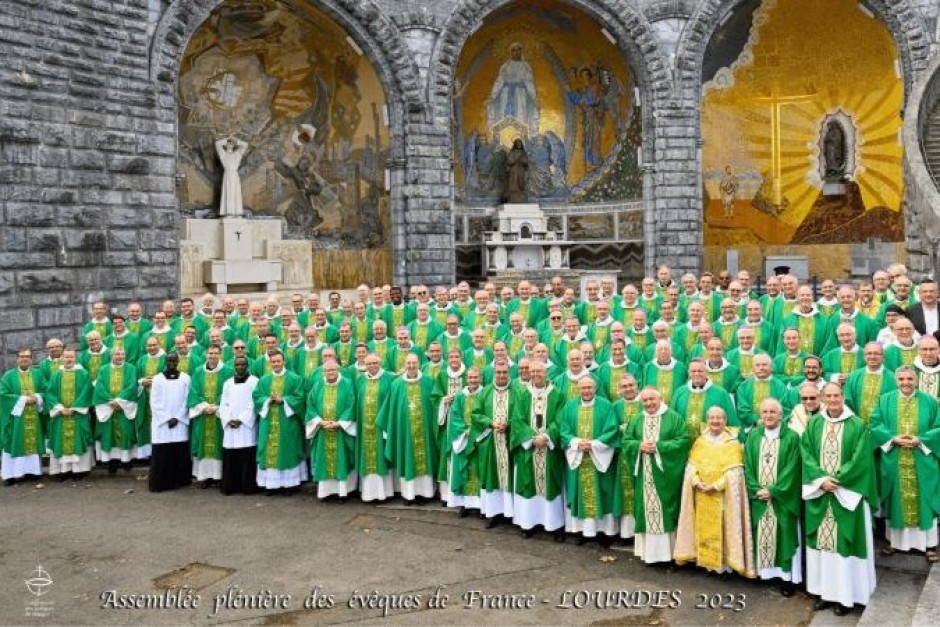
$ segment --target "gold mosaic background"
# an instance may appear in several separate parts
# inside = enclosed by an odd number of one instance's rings
[[[860,10],[856,0],[765,0],[755,13],[749,41],[739,59],[704,85],[702,102],[703,160],[706,201],[704,212],[706,260],[722,258],[724,248],[755,246],[769,255],[776,244],[852,244],[872,237],[892,242],[904,239],[901,201],[903,192],[902,149],[898,138],[904,87],[896,69],[897,52],[885,24]],[[851,160],[857,161],[844,196],[823,196],[820,163],[824,120],[834,114],[850,120],[856,134]],[[720,186],[729,165],[738,186],[732,216],[726,216]],[[787,254],[807,254],[807,250],[788,246]]]
[[[385,189],[385,164],[389,143],[383,87],[370,61],[349,43],[347,32],[326,15],[303,0],[230,0],[218,7],[192,36],[179,71],[181,204],[184,212],[199,215],[216,210],[223,172],[212,142],[235,132],[251,145],[239,168],[245,208],[256,215],[285,217],[289,237],[309,240],[314,249],[314,283],[318,288],[347,287],[361,282],[384,283],[391,279],[389,194]],[[355,268],[357,280],[349,282],[349,267]]]

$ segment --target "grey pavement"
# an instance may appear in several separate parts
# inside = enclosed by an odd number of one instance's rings
[[[108,476],[99,470],[85,481],[26,483],[0,490],[0,624],[171,624],[194,623],[303,624],[356,622],[406,624],[579,624],[615,625],[716,624],[808,624],[813,618],[813,601],[802,592],[787,600],[772,585],[735,578],[726,582],[697,570],[645,567],[624,547],[606,551],[594,544],[556,543],[544,535],[525,540],[508,524],[489,531],[476,515],[462,519],[440,506],[402,507],[396,500],[385,506],[317,503],[308,488],[294,496],[223,496],[215,490],[192,488],[161,494],[148,494],[144,469],[136,469],[129,475]],[[147,595],[167,595],[189,607],[182,609],[121,609]],[[910,591],[924,576],[920,572],[905,583]],[[431,600],[447,596],[447,606],[435,609]],[[709,609],[708,603],[744,607]],[[861,617],[857,614],[837,624],[853,624]],[[165,590],[184,586],[188,593]],[[199,607],[190,607],[198,595]]]

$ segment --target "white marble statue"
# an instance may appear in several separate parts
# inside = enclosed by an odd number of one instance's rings
[[[222,217],[243,217],[243,204],[241,186],[238,170],[241,161],[248,147],[247,143],[231,135],[231,137],[218,139],[215,144],[219,158],[224,168],[224,172],[219,212]]]

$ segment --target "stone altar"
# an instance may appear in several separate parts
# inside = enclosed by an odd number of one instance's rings
[[[182,226],[181,259],[183,266],[181,292],[185,294],[198,294],[208,290],[218,294],[242,292],[310,291],[312,287],[312,250],[308,241],[283,240],[283,219],[249,219],[234,217],[224,217],[220,219],[185,219]]]
[[[564,232],[548,231],[548,219],[538,204],[503,204],[496,214],[498,224],[497,231],[484,231],[484,266],[487,274],[499,273],[511,270],[530,272],[546,271],[553,272],[569,268],[569,248],[572,243],[564,240]]]

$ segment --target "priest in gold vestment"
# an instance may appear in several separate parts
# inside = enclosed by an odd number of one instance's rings
[[[680,512],[674,556],[678,564],[693,562],[707,570],[723,573],[733,571],[750,578],[756,577],[753,559],[753,544],[747,491],[745,486],[743,448],[736,435],[727,428],[727,417],[722,407],[714,406],[706,411],[707,428],[693,444],[686,467],[681,496]]]

